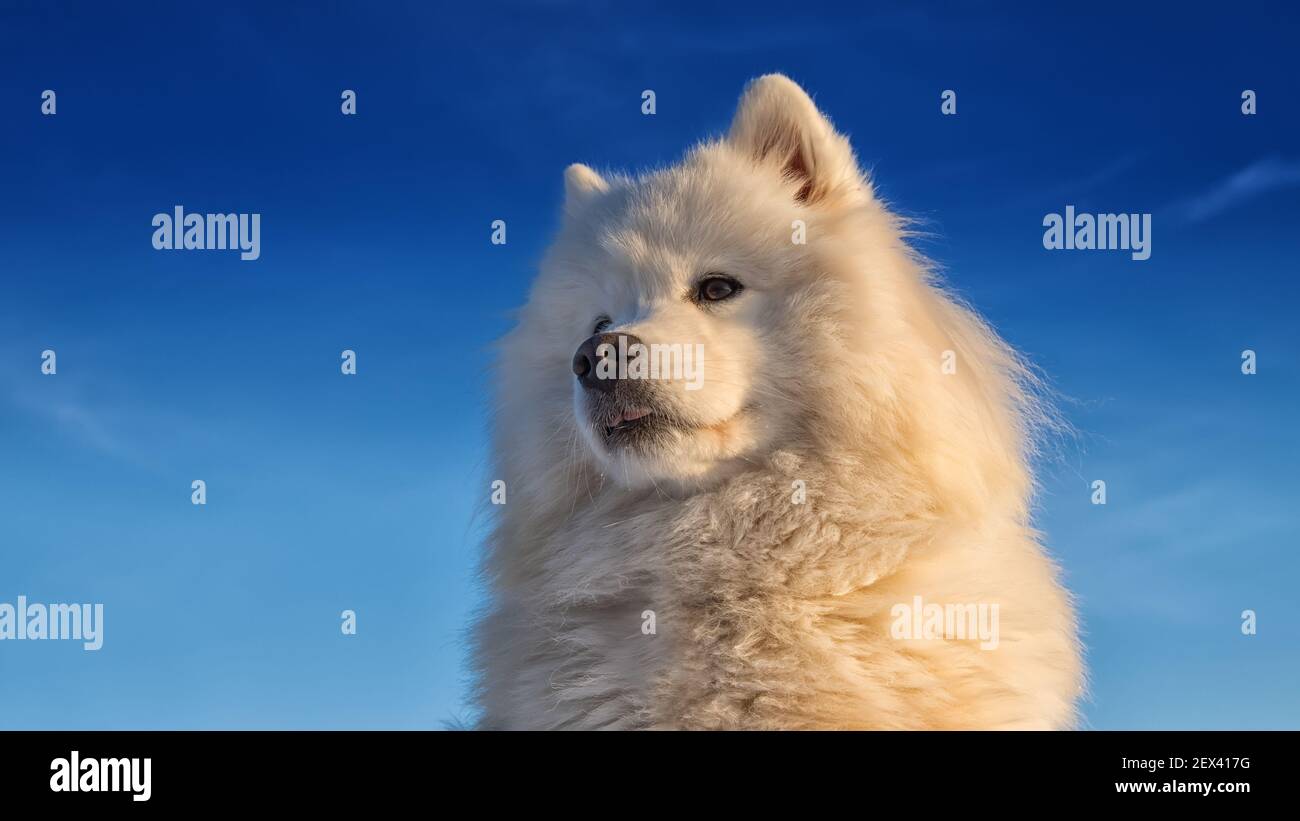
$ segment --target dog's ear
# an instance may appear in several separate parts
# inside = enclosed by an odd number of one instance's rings
[[[567,167],[564,174],[566,202],[566,210],[571,210],[579,206],[598,194],[608,190],[608,183],[595,171],[586,165],[579,163],[574,163]]]
[[[867,188],[847,138],[837,133],[827,118],[821,114],[803,89],[783,74],[769,74],[752,81],[744,91],[730,129],[728,142],[761,165],[773,168],[795,184],[795,200],[807,204],[828,203],[867,193]]]

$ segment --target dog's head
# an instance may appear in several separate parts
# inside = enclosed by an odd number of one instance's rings
[[[504,343],[499,448],[504,452],[550,442],[525,469],[543,472],[559,461],[582,460],[623,486],[671,483],[697,485],[756,462],[774,450],[860,436],[865,428],[892,425],[880,411],[894,403],[908,370],[939,369],[942,350],[963,344],[939,329],[945,308],[911,310],[928,299],[928,286],[905,243],[897,222],[876,199],[848,144],[797,85],[779,74],[755,80],[744,93],[726,138],[698,146],[677,166],[636,178],[605,178],[583,164],[567,168],[565,218],[516,331]],[[952,399],[910,391],[919,402],[933,398],[931,413],[942,414],[938,402]],[[900,355],[900,338],[912,347]]]
[[[849,146],[795,83],[776,74],[756,80],[744,94],[727,139],[698,147],[678,166],[636,179],[606,179],[584,165],[566,169],[566,218],[528,306],[537,334],[525,336],[536,344],[565,346],[564,358],[553,360],[546,377],[565,384],[568,410],[586,452],[620,484],[699,479],[756,456],[797,432],[809,399],[798,386],[820,367],[818,341],[827,331],[820,303],[818,254],[808,235],[828,225],[827,215],[870,198]]]

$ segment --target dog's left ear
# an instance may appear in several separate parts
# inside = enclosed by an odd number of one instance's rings
[[[564,174],[566,201],[573,205],[579,203],[608,190],[608,183],[594,170],[588,166],[580,163],[574,163],[567,167]]]
[[[769,74],[752,81],[744,91],[730,129],[728,141],[761,165],[773,168],[795,184],[795,200],[807,204],[828,204],[866,196],[869,192],[847,139],[837,132],[802,88],[784,75]]]

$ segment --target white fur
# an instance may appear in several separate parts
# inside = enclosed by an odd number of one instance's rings
[[[499,507],[482,568],[492,597],[475,630],[476,693],[484,728],[1056,728],[1073,726],[1083,677],[1073,609],[1029,523],[1032,441],[1043,416],[1020,359],[975,314],[941,290],[859,168],[849,145],[795,83],[771,74],[747,88],[727,138],[695,147],[680,165],[637,178],[603,177],[581,164],[567,169],[565,220],[518,321],[498,352],[494,477],[506,480],[508,504]],[[693,427],[654,449],[606,451],[584,420],[584,397],[569,368],[572,356],[602,314],[645,341],[701,342],[706,353],[703,389],[660,386],[659,402]],[[992,651],[971,640],[891,638],[891,608],[920,595],[928,603],[997,603],[1001,641]],[[723,271],[746,286],[737,298],[706,311],[684,297],[701,274]],[[794,219],[807,225],[807,244],[791,242]],[[944,350],[955,352],[956,374],[941,370]],[[643,634],[644,611],[655,611],[656,634]],[[796,482],[806,487],[806,502],[794,503]]]

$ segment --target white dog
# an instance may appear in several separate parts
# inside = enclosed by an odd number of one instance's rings
[[[495,475],[506,487],[483,565],[492,600],[475,629],[476,692],[483,728],[1062,728],[1074,725],[1083,676],[1072,606],[1029,522],[1032,481],[1028,464],[1042,413],[1023,363],[975,314],[941,290],[859,168],[849,144],[792,80],[769,74],[746,89],[727,138],[695,147],[680,165],[638,178],[605,178],[582,164],[567,168],[565,220],[515,328],[501,343],[496,378]]]

